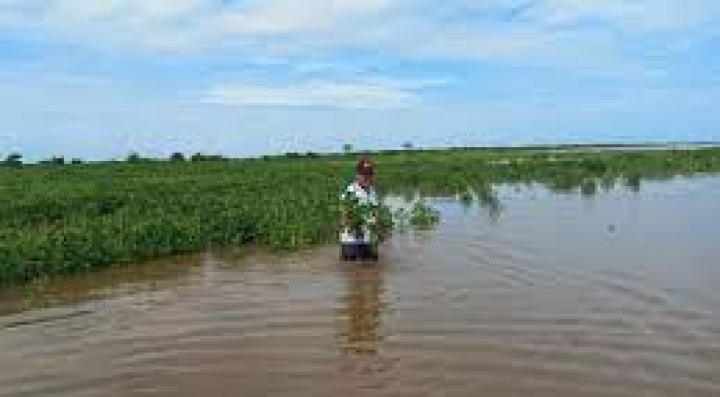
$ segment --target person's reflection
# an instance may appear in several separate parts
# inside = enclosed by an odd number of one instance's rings
[[[370,265],[354,264],[346,266],[342,269],[346,287],[341,307],[338,314],[341,350],[344,355],[376,355],[378,351],[378,344],[381,338],[380,333],[380,326],[382,306],[383,282],[382,277],[383,270],[382,265],[376,263]]]

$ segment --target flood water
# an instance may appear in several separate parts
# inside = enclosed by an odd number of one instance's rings
[[[720,177],[643,183],[640,193],[620,188],[590,197],[556,194],[537,187],[504,187],[498,191],[502,209],[437,200],[443,221],[434,231],[398,234],[382,248],[378,265],[339,264],[334,246],[287,256],[252,253],[207,253],[196,257],[171,259],[155,264],[109,271],[0,292],[0,396],[339,396],[720,396]]]

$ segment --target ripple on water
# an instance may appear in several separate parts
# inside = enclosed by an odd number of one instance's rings
[[[710,280],[718,274],[713,264],[720,253],[709,238],[674,241],[678,233],[654,233],[665,251],[604,236],[607,213],[627,207],[633,196],[599,194],[589,206],[545,194],[527,202],[508,201],[501,218],[495,222],[459,208],[449,210],[438,230],[398,235],[383,248],[383,259],[375,266],[338,264],[336,246],[288,256],[253,254],[242,256],[208,254],[180,260],[169,268],[139,275],[128,270],[48,286],[47,292],[71,289],[68,299],[50,307],[0,316],[0,395],[107,396],[286,395],[307,396],[554,396],[720,396],[720,320],[715,309],[720,295]],[[720,213],[706,211],[716,204],[715,187],[705,190],[699,184],[692,195],[670,194],[669,201],[689,200],[685,206],[667,204],[660,188],[650,186],[653,198],[633,207],[634,219],[647,220],[632,227],[683,227],[679,223],[699,218],[687,211],[703,210],[710,229],[702,232],[719,234]],[[688,245],[700,260],[677,262],[681,256],[666,253]],[[21,307],[8,300],[2,307]]]

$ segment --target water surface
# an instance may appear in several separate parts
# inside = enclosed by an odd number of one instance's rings
[[[257,253],[208,253],[193,257],[169,259],[156,264],[107,271],[0,293],[0,396],[399,396],[720,396],[720,183],[720,177],[645,183],[637,194],[622,188],[584,198],[577,194],[558,195],[537,187],[501,187],[498,192],[499,206],[436,201],[443,221],[434,231],[399,234],[384,246],[380,263],[373,266],[340,264],[334,246],[286,256]]]

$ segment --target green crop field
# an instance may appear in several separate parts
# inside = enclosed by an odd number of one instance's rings
[[[276,250],[291,250],[332,241],[336,238],[339,194],[351,178],[356,155],[308,156],[296,155],[264,159],[187,161],[142,161],[88,164],[52,164],[0,167],[0,278],[3,283],[28,281],[38,277],[83,272],[92,268],[130,263],[176,254],[202,251],[210,246],[225,247],[253,242]],[[377,183],[381,194],[457,195],[463,200],[492,200],[492,184],[538,182],[556,191],[593,194],[600,188],[607,189],[619,183],[638,190],[643,179],[720,172],[720,148],[681,151],[643,150],[628,151],[480,150],[413,151],[371,154],[377,165]]]

